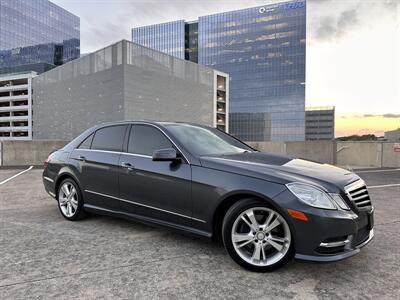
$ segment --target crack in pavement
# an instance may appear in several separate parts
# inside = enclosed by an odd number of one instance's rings
[[[11,283],[10,284],[0,285],[0,288],[4,288],[12,286],[22,285],[22,284],[39,282],[49,280],[62,278],[76,276],[84,275],[89,274],[101,272],[105,272],[119,269],[131,267],[143,264],[144,263],[149,263],[149,261],[143,260],[141,260],[131,264],[117,266],[115,267],[107,268],[92,270],[84,272],[77,272],[79,273],[57,275],[50,277],[41,278]],[[187,255],[181,255],[177,256],[174,256],[166,258],[151,260],[150,262],[161,262],[185,257]]]
[[[290,284],[288,287],[289,290],[295,291],[296,295],[293,299],[298,300],[308,299],[309,300],[318,300],[318,298],[315,292],[316,285],[320,282],[317,280],[313,279],[309,278],[311,279],[304,279],[294,284]]]
[[[44,228],[41,224],[33,223],[28,223],[30,224],[20,222],[10,221],[0,221],[0,225],[2,223],[15,225],[30,229],[36,232],[50,234],[58,235],[58,228],[54,227],[51,229]],[[143,239],[150,237],[165,236],[165,233],[155,228],[152,228],[138,232],[131,232],[126,238],[139,238],[139,239],[143,237]],[[95,236],[102,239],[101,235],[100,238],[97,231],[88,231],[84,232],[80,231],[77,231],[72,233],[68,232],[64,233],[75,239],[77,241],[85,242],[89,237]],[[103,238],[108,240],[110,241],[119,242],[123,240],[120,237],[116,236],[115,237],[111,236],[111,237],[104,236]],[[78,227],[75,229],[79,229]]]

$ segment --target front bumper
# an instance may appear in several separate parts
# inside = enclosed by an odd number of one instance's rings
[[[299,220],[291,217],[287,214],[287,219],[294,237],[295,255],[296,259],[321,262],[331,262],[341,260],[350,257],[359,253],[361,248],[369,243],[375,235],[373,230],[374,222],[373,207],[366,208],[356,213],[352,211],[317,209],[306,205],[299,201],[293,194],[284,192],[274,199],[285,209],[294,209],[302,212],[307,216],[308,221]]]
[[[374,235],[374,231],[372,228],[369,232],[367,240],[366,240],[360,244],[355,246],[351,249],[345,249],[342,253],[331,255],[306,255],[298,253],[295,254],[295,258],[301,260],[311,261],[322,262],[332,262],[342,260],[355,255],[359,253],[361,248],[366,245],[373,239]]]

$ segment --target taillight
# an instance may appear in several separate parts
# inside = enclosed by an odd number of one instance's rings
[[[50,161],[48,157],[44,162],[44,169],[46,169]]]

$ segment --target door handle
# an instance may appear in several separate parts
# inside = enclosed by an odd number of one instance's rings
[[[125,162],[122,162],[121,165],[121,167],[126,168],[129,170],[133,170],[133,165],[129,163]]]
[[[81,155],[79,155],[77,159],[77,160],[82,161],[86,161],[86,157]]]

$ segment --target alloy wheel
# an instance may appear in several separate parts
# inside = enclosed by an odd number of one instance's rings
[[[236,219],[232,227],[231,237],[234,248],[237,254],[246,262],[255,266],[269,266],[275,264],[285,257],[290,248],[291,240],[291,236],[289,226],[283,217],[277,212],[265,207],[253,207],[242,212]]]
[[[78,207],[78,194],[76,189],[74,185],[70,182],[64,182],[59,190],[58,200],[61,211],[64,215],[65,216],[69,218],[73,217],[77,211]]]

